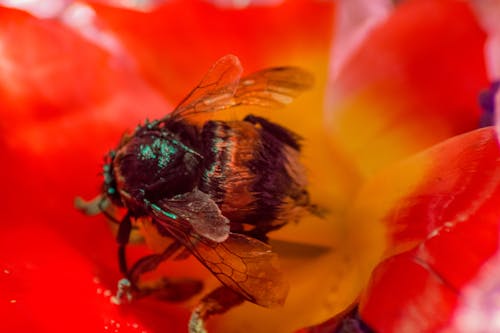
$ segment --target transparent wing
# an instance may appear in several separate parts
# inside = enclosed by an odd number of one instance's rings
[[[183,118],[189,117],[194,114],[206,112],[210,112],[225,109],[235,104],[233,97],[243,70],[239,59],[233,55],[226,55],[218,60],[209,70],[201,81],[175,109],[172,114],[173,118],[179,116]]]
[[[303,91],[311,87],[314,80],[311,74],[297,67],[278,67],[266,69],[249,75],[240,80],[242,68],[238,58],[233,55],[226,55],[214,64],[200,83],[177,107],[172,114],[173,117],[189,118],[194,115],[209,112],[213,112],[241,105],[251,105],[269,108],[275,108],[288,104]]]
[[[284,304],[288,291],[288,284],[279,266],[278,257],[267,244],[247,236],[230,232],[224,242],[216,242],[196,233],[190,221],[179,217],[173,218],[170,213],[159,206],[148,205],[152,214],[159,228],[163,228],[182,244],[226,286],[239,293],[248,300],[261,306],[270,307]]]
[[[290,103],[303,91],[309,89],[313,84],[313,76],[309,73],[297,67],[276,67],[263,70],[249,75],[241,79],[234,96],[235,104],[252,105],[271,108],[280,107]]]
[[[155,207],[160,208],[156,213],[161,216],[165,210],[174,214],[169,218],[179,218],[188,222],[197,234],[216,242],[222,242],[228,237],[230,229],[229,224],[229,220],[223,216],[219,208],[209,195],[195,188],[193,191],[172,197],[174,198],[160,200]]]

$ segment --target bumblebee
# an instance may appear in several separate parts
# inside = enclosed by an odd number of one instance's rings
[[[262,117],[247,115],[243,120],[225,121],[209,119],[217,111],[246,105],[274,108],[290,103],[299,93],[309,88],[313,80],[310,74],[296,67],[279,67],[266,69],[241,78],[242,68],[237,56],[227,55],[217,61],[198,85],[172,112],[161,119],[143,123],[131,134],[124,136],[116,148],[109,153],[104,166],[102,194],[92,203],[78,202],[78,207],[87,213],[101,212],[118,223],[119,266],[126,278],[119,286],[119,298],[144,292],[138,283],[141,275],[154,269],[163,261],[186,253],[194,256],[220,280],[222,286],[203,298],[191,321],[191,331],[197,331],[199,324],[211,314],[220,313],[245,300],[267,307],[284,304],[289,286],[279,267],[277,256],[267,243],[267,234],[300,217],[304,212],[311,209],[304,171],[299,161],[300,153],[299,137],[291,131]],[[131,267],[127,265],[125,251],[134,222],[139,219],[146,219],[158,234],[171,241],[163,251],[141,259]],[[199,284],[186,280],[159,284],[156,289],[169,290],[170,299],[188,298],[202,289]],[[108,211],[109,206],[122,207],[127,211],[120,220]]]

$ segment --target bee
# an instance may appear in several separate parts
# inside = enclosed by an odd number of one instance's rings
[[[121,139],[117,147],[108,154],[104,165],[102,193],[93,202],[85,203],[80,199],[76,205],[87,214],[102,213],[118,223],[119,266],[126,278],[119,286],[120,295],[140,294],[139,280],[141,275],[154,269],[165,260],[193,255],[222,283],[222,287],[205,296],[192,318],[191,330],[195,332],[200,321],[215,313],[220,313],[245,300],[268,308],[284,304],[288,291],[288,285],[279,265],[277,256],[268,244],[268,233],[298,219],[311,208],[304,170],[299,161],[300,153],[300,137],[286,128],[258,116],[248,115],[242,120],[222,121],[209,118],[218,111],[247,105],[268,108],[281,107],[312,85],[313,78],[307,71],[294,67],[280,67],[265,69],[241,78],[242,69],[239,59],[233,55],[226,55],[216,62],[198,85],[171,113],[160,119],[146,122]],[[145,257],[129,268],[126,261],[125,250],[135,221],[145,218],[159,235],[171,241],[162,252]],[[160,284],[157,289],[168,289],[171,299],[190,297],[201,289],[200,285],[188,280]],[[119,221],[109,210],[110,206],[125,208],[126,213]]]

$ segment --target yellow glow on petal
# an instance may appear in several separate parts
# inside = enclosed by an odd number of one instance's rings
[[[432,161],[423,155],[418,159],[414,159],[397,164],[373,178],[363,187],[347,213],[345,222],[346,228],[347,243],[350,248],[349,252],[357,256],[354,261],[359,264],[359,277],[366,279],[363,283],[365,285],[372,270],[381,259],[387,246],[386,227],[384,219],[390,211],[397,207],[400,200],[414,191],[424,178]]]
[[[384,90],[381,88],[371,87],[353,96],[345,98],[327,113],[326,123],[329,129],[329,134],[333,145],[341,148],[356,167],[363,178],[369,177],[382,168],[440,140],[445,139],[451,135],[452,131],[443,119],[438,116],[427,115],[424,123],[420,118],[419,113],[402,115],[401,110],[416,110],[418,101],[412,101],[402,93],[400,99],[381,96],[379,92]]]
[[[350,259],[332,249],[332,252],[318,259],[306,261],[302,260],[291,261],[286,259],[281,261],[285,264],[284,270],[289,278],[292,287],[287,300],[283,308],[271,309],[262,308],[248,302],[232,310],[226,315],[217,319],[215,324],[219,332],[250,332],[269,333],[292,332],[299,328],[323,321],[331,317],[332,313],[337,313],[345,309],[359,294],[357,273],[351,268]]]

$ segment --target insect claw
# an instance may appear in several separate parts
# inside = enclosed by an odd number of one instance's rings
[[[116,295],[111,297],[111,302],[118,305],[131,303],[132,299],[133,299],[131,290],[132,286],[131,282],[128,279],[124,278],[118,281],[117,287],[118,289]]]
[[[207,331],[204,324],[204,321],[201,314],[201,310],[202,306],[198,306],[198,307],[194,309],[192,313],[189,321],[188,328],[189,333],[207,333]]]
[[[224,286],[220,286],[203,297],[198,306],[192,311],[188,327],[189,329],[189,333],[207,333],[204,323],[213,315],[225,313],[233,307],[243,303],[244,297],[239,294],[228,287]]]

